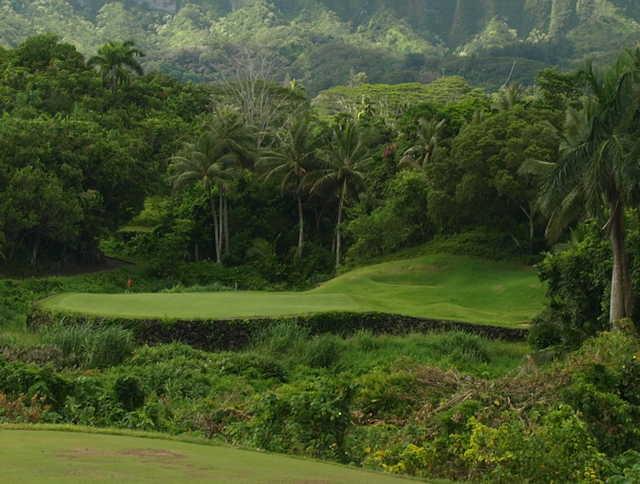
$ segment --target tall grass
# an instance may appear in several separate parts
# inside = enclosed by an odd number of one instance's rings
[[[284,359],[291,365],[302,364],[314,368],[330,368],[338,362],[345,346],[344,340],[337,336],[329,334],[312,336],[307,328],[300,326],[292,321],[285,321],[272,326],[260,333],[254,341],[253,350],[260,353],[264,353]]]
[[[361,331],[346,339],[332,334],[311,335],[307,329],[292,322],[284,322],[266,329],[255,338],[251,352],[272,356],[290,368],[302,365],[318,369],[330,369],[349,372],[355,375],[367,372],[375,368],[388,367],[399,364],[437,366],[444,369],[454,369],[482,376],[500,376],[517,367],[528,350],[526,344],[510,343],[490,340],[465,332],[435,332],[424,334],[411,334],[399,336],[387,335],[376,335],[368,331]]]
[[[69,365],[86,368],[105,368],[120,364],[134,352],[134,339],[131,332],[122,328],[113,326],[69,325],[57,324],[46,328],[42,335],[42,342],[60,349],[65,359],[65,363]]]

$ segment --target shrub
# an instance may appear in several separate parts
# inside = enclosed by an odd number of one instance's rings
[[[64,356],[61,350],[57,347],[50,345],[35,345],[37,346],[15,347],[6,347],[0,348],[0,356],[9,361],[19,361],[27,363],[32,363],[42,365],[51,364],[56,367],[60,367],[64,365]]]
[[[344,341],[336,335],[322,335],[314,337],[303,346],[304,355],[302,360],[311,367],[316,368],[329,368],[336,365],[344,348]]]
[[[20,396],[14,399],[9,398],[6,394],[0,392],[0,422],[21,423],[40,423],[46,418],[51,406],[45,404],[42,397],[34,395],[28,400],[24,396]]]
[[[635,405],[640,405],[640,353],[632,355],[631,359],[626,362],[622,369],[622,372],[620,380],[620,386],[621,396],[626,400]]]
[[[615,459],[614,464],[617,468],[614,475],[607,480],[607,484],[634,484],[640,482],[640,452],[633,450],[629,450]]]
[[[379,348],[381,344],[379,340],[371,331],[367,330],[359,330],[352,338],[352,342],[359,348],[364,351],[371,351],[375,350]]]
[[[17,398],[24,396],[29,399],[36,397],[42,398],[43,403],[51,406],[55,409],[62,404],[67,395],[70,393],[72,387],[70,382],[54,372],[51,367],[39,367],[32,365],[14,362],[11,363],[0,360],[0,393],[4,393],[9,398]]]
[[[570,407],[562,406],[550,412],[538,422],[527,425],[513,415],[504,415],[504,423],[495,428],[488,427],[472,417],[470,421],[471,434],[463,457],[470,467],[472,476],[479,477],[495,482],[519,482],[525,475],[528,482],[532,483],[597,481],[606,472],[608,465],[604,455],[600,453],[584,422],[580,420]]]
[[[287,381],[287,372],[284,366],[273,357],[252,353],[231,354],[222,358],[217,364],[222,374],[229,375],[240,375],[252,379],[273,379],[282,382]]]
[[[254,418],[251,424],[254,446],[273,451],[300,453],[315,457],[345,460],[345,436],[351,422],[350,407],[353,391],[352,385],[323,378],[318,378],[311,381],[304,381],[290,385],[285,385],[274,392],[270,392],[258,399],[252,410]]]
[[[416,405],[420,404],[420,394],[415,390],[419,383],[416,375],[408,371],[400,371],[390,372],[386,370],[378,370],[365,375],[357,380],[357,388],[354,398],[354,407],[365,421],[383,419],[390,416],[395,418],[407,416],[415,410]]]
[[[617,454],[631,448],[638,448],[640,444],[640,430],[636,424],[640,418],[640,408],[633,405],[621,398],[618,394],[601,389],[594,383],[584,381],[574,383],[563,392],[564,400],[581,413],[582,417],[587,423],[590,430],[596,438],[602,450],[611,455]]]
[[[452,360],[461,363],[469,362],[470,363],[489,363],[490,359],[489,352],[487,348],[487,341],[476,335],[457,331],[459,332],[449,332],[434,340],[430,345],[442,356],[448,356]]]
[[[531,342],[538,348],[559,344],[574,349],[587,339],[609,328],[609,290],[611,278],[612,258],[609,242],[602,237],[600,226],[594,222],[584,224],[574,231],[572,241],[561,250],[547,254],[538,267],[540,279],[548,285],[548,309],[533,322]],[[634,219],[629,225],[628,244],[634,285],[638,286],[637,277],[640,259],[634,255],[640,253],[640,227]]]
[[[114,383],[114,391],[116,398],[126,411],[132,411],[138,409],[144,404],[145,398],[145,394],[138,379],[132,376],[123,376],[116,379]]]

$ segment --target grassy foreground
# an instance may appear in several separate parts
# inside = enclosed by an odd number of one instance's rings
[[[56,431],[40,431],[0,429],[0,461],[2,465],[3,482],[47,483],[93,482],[161,482],[165,483],[206,482],[258,483],[269,482],[378,483],[407,482],[402,479],[391,476],[361,471],[341,466],[300,459],[229,448],[174,441],[125,436]]]
[[[190,319],[224,319],[254,317],[278,317],[336,311],[362,312],[373,311],[420,317],[446,319],[475,323],[514,326],[526,325],[543,306],[544,289],[531,269],[513,263],[490,261],[472,257],[445,255],[429,255],[413,259],[388,262],[351,271],[309,291],[301,293],[237,292],[173,294],[97,294],[65,293],[41,302],[44,309],[93,315],[130,318]]]

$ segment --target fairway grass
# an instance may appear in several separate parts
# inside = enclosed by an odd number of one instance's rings
[[[137,319],[166,319],[205,320],[293,316],[327,312],[378,312],[426,318],[515,327],[526,326],[543,307],[544,288],[530,268],[513,263],[490,261],[472,257],[445,255],[429,255],[413,259],[388,262],[351,271],[307,292],[239,292],[164,294],[96,294],[68,293],[49,298],[41,302],[42,309],[98,316]]]
[[[186,483],[282,483],[397,483],[410,481],[392,476],[368,472],[337,465],[231,448],[174,441],[125,436],[56,431],[9,430],[0,428],[0,462],[2,466],[1,483],[68,483],[111,482]]]

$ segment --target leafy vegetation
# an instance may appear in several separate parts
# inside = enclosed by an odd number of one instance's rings
[[[539,70],[534,88],[513,82],[547,64],[571,62],[597,47],[602,55],[637,36],[639,11],[631,1],[397,2],[382,12],[373,3],[320,1],[304,2],[199,2],[179,5],[169,1],[56,3],[0,3],[2,41],[13,46],[0,52],[0,258],[0,424],[59,424],[156,432],[333,461],[426,479],[550,482],[634,482],[640,449],[640,350],[637,325],[638,241],[640,51],[624,51],[612,65],[590,64],[576,71]],[[61,16],[78,21],[64,29],[67,40],[91,36],[80,50],[50,33],[18,40],[29,24],[66,25]]]

